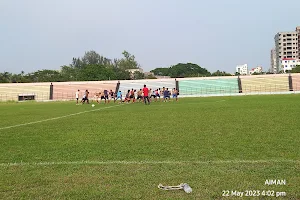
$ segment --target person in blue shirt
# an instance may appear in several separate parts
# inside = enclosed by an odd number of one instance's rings
[[[119,98],[122,102],[122,93],[123,92],[119,91],[117,92],[117,96],[114,101],[115,103]]]

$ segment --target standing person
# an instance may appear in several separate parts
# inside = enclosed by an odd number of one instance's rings
[[[84,92],[82,99],[80,103],[84,104],[84,103],[86,99],[86,94]]]
[[[165,91],[165,87],[163,87],[161,91],[161,94],[159,94],[163,97],[164,97]],[[161,101],[164,101],[164,98],[162,98]]]
[[[117,92],[117,96],[114,101],[115,103],[119,98],[121,103],[122,101],[122,93],[123,92],[119,91]]]
[[[148,105],[150,105],[149,96],[149,90],[146,86],[145,84],[143,90],[144,96],[144,100],[145,106],[147,101],[148,101]]]
[[[134,92],[135,94],[133,87],[132,90],[130,92],[130,99],[132,99],[132,103],[136,102],[135,101],[135,96]]]
[[[112,101],[112,98],[115,102],[115,95],[113,91],[111,89],[110,91],[110,98]]]
[[[87,103],[88,105],[89,103],[89,91],[87,89],[85,92],[85,99]]]
[[[156,91],[158,90],[153,90],[150,97],[151,102],[153,97],[155,99],[155,103],[157,101],[156,96]]]
[[[141,88],[137,93],[137,101],[138,99],[140,103],[142,99],[143,100],[142,94],[143,92]]]
[[[108,102],[109,102],[109,97],[108,90],[105,89],[104,92],[105,104]]]
[[[148,92],[149,101],[151,102],[151,97],[152,91],[151,87]]]
[[[160,88],[156,90],[156,100],[155,100],[156,102],[158,97],[160,102]]]
[[[99,100],[100,104],[102,100],[105,100],[104,91],[101,91],[99,94],[100,98],[100,102]]]
[[[81,103],[84,104],[86,101],[87,103],[88,105],[89,103],[89,99],[88,98],[89,92],[90,91],[86,90],[83,96]]]
[[[173,97],[173,102],[175,97],[176,101],[178,101],[178,91],[175,87],[173,90],[173,95],[172,93]]]
[[[97,99],[96,101],[99,105],[101,101],[101,92],[97,92],[99,93],[96,93]]]
[[[76,105],[78,105],[79,95],[80,90],[78,88],[78,91],[76,91]]]
[[[169,102],[170,98],[170,92],[167,87],[165,90],[164,88],[164,101],[165,103],[168,99]]]

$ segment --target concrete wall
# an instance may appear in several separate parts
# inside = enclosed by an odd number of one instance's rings
[[[226,76],[222,77],[199,77],[187,78],[167,79],[132,80],[120,80],[120,89],[125,91],[132,88],[139,89],[145,84],[150,88],[155,89],[165,87],[173,88],[176,84],[176,80],[179,82],[180,96],[209,96],[232,95],[238,94],[237,85],[237,76]],[[274,75],[266,75],[244,76],[240,76],[242,85],[242,94],[259,94],[282,93],[289,92],[288,74],[278,74]],[[55,82],[53,83],[54,91],[53,96],[54,100],[70,100],[75,99],[75,93],[78,89],[81,90],[80,97],[87,88],[90,92],[90,97],[93,97],[95,92],[98,92],[105,89],[114,91],[118,82],[115,80],[113,81],[101,81]],[[11,100],[18,101],[18,94],[32,94],[36,95],[36,100],[49,100],[50,92],[50,82],[45,83],[18,83],[0,84],[0,101],[6,101]],[[293,88],[295,92],[300,91],[300,74],[292,74]]]

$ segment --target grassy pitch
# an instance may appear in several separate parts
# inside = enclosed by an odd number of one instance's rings
[[[273,95],[268,96],[217,97],[203,98],[189,98],[181,99],[177,102],[157,102],[147,106],[141,103],[120,105],[114,103],[97,105],[93,108],[89,105],[78,106],[71,102],[31,103],[0,103],[0,198],[7,199],[233,199],[240,192],[244,192],[242,197],[253,199],[281,199],[300,199],[300,95]],[[183,191],[164,191],[157,188],[158,183],[165,185],[176,185],[187,182],[194,191],[188,194]],[[265,185],[265,180],[286,180],[286,185]]]

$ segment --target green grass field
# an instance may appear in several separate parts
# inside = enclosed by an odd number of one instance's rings
[[[225,191],[244,191],[248,190],[273,191],[257,197],[243,197],[247,199],[300,199],[300,95],[273,95],[269,96],[190,98],[182,99],[178,102],[156,103],[146,106],[141,103],[120,105],[114,103],[97,105],[93,108],[89,105],[76,106],[74,102],[61,102],[39,103],[35,102],[15,103],[0,103],[0,199],[234,199],[230,192],[229,198],[222,196]],[[159,183],[166,185],[176,185],[187,182],[194,191],[188,194],[183,191],[164,191],[157,188]],[[267,179],[286,180],[286,185],[264,185]],[[286,196],[276,198],[276,194]]]

